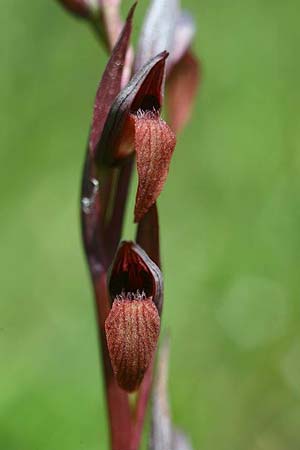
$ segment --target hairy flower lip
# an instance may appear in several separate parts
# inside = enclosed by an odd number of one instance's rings
[[[137,160],[138,180],[138,187],[135,204],[134,219],[136,223],[140,222],[151,206],[155,203],[163,188],[166,181],[172,156],[176,143],[176,136],[166,122],[155,113],[148,112],[135,117],[135,148]]]
[[[112,368],[119,386],[124,390],[128,392],[132,392],[138,389],[151,362],[156,349],[160,330],[160,320],[157,309],[150,298],[128,298],[126,296],[116,299],[113,304],[112,308],[105,322],[105,332]]]
[[[151,298],[157,309],[159,315],[161,315],[163,298],[163,284],[162,273],[156,264],[152,261],[144,250],[137,244],[131,241],[123,241],[120,245],[110,269],[108,285],[112,303],[125,292],[125,296],[129,293],[133,298],[138,293],[144,293],[146,298]]]

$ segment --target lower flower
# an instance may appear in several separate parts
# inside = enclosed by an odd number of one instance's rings
[[[160,270],[139,246],[131,242],[122,243],[112,266],[109,287],[112,300],[112,306],[109,314],[105,322],[105,331],[111,363],[117,382],[122,389],[131,392],[138,389],[149,366],[154,356],[160,332],[160,316],[162,300],[162,280]]]

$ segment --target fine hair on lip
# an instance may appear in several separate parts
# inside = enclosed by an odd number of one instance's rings
[[[142,291],[138,290],[135,292],[125,292],[123,289],[121,293],[121,294],[116,295],[116,296],[114,301],[131,300],[144,300],[148,298],[146,295],[145,291],[143,289]],[[150,297],[151,299],[153,298],[151,297]]]

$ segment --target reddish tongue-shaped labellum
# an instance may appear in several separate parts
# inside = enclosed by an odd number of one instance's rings
[[[138,177],[138,190],[136,195],[134,217],[135,222],[140,222],[143,217],[150,208],[156,201],[163,188],[168,175],[169,168],[171,160],[176,143],[176,136],[166,122],[162,120],[158,113],[154,111],[144,111],[140,109],[134,114],[130,113],[126,120],[121,139],[118,145],[118,156],[125,159],[132,151],[133,147],[136,153]]]
[[[136,153],[138,177],[138,190],[136,195],[135,210],[135,222],[139,222],[150,208],[156,201],[162,190],[168,174],[169,167],[174,149],[176,144],[176,137],[174,133],[165,121],[161,119],[157,112],[139,110],[136,114],[130,114],[126,120],[121,138],[118,144],[118,158],[124,158],[131,154],[133,147]]]
[[[176,138],[173,132],[167,124],[155,113],[150,112],[142,113],[138,113],[133,117],[135,124],[135,139],[134,143],[137,159],[138,181],[138,187],[135,206],[135,222],[139,222],[145,214],[154,203],[161,192],[167,177],[171,159],[176,143]]]
[[[174,149],[176,144],[176,138],[174,133],[165,121],[161,119],[157,112],[147,111],[140,110],[135,114],[130,114],[126,120],[123,131],[122,136],[118,145],[118,155],[120,158],[128,156],[134,147],[136,153],[138,177],[138,189],[136,197],[135,210],[135,222],[139,222],[145,214],[156,201],[162,190],[168,174],[169,167]]]
[[[121,296],[115,300],[109,315],[105,323],[105,327],[107,342],[112,366],[119,386],[130,393],[138,388],[151,361],[156,348],[160,329],[160,319],[156,308],[151,298],[138,298],[134,299]]]

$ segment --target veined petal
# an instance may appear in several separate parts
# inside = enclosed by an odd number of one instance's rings
[[[113,304],[105,323],[105,328],[106,336],[112,367],[118,383],[121,388],[129,392],[135,391],[141,383],[145,373],[151,362],[156,348],[160,330],[160,319],[156,308],[151,298],[145,298],[141,297],[129,298],[120,296]]]
[[[174,133],[164,120],[161,119],[157,114],[148,112],[144,114],[143,113],[133,116],[135,121],[135,147],[137,160],[138,180],[138,187],[135,206],[135,222],[139,222],[145,214],[154,203],[161,192],[167,177],[171,159],[176,143],[176,138]]]
[[[144,375],[152,360],[156,348],[160,330],[160,318],[162,303],[162,275],[160,270],[139,245],[129,241],[123,241],[120,246],[111,267],[108,286],[112,304],[111,309],[105,323],[105,331],[111,364],[118,383],[121,388],[129,392],[136,390],[142,382]]]

